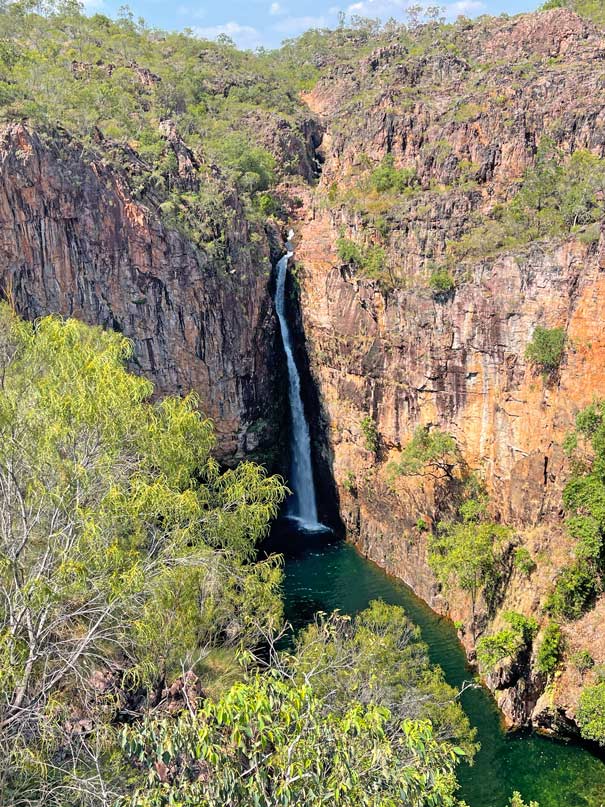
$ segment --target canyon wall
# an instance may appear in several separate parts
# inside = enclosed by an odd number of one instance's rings
[[[305,98],[325,126],[323,175],[318,190],[306,194],[295,233],[302,315],[312,374],[321,396],[320,426],[325,432],[324,460],[331,463],[340,499],[340,512],[351,539],[365,555],[405,581],[430,604],[468,627],[461,635],[471,653],[470,600],[461,592],[441,592],[427,561],[427,529],[452,512],[451,490],[427,476],[393,480],[389,470],[418,425],[437,427],[454,436],[467,468],[486,482],[492,519],[511,525],[538,565],[530,580],[512,568],[503,606],[543,618],[541,608],[559,569],[572,558],[573,547],[563,528],[561,492],[570,470],[561,445],[579,410],[605,393],[605,236],[548,238],[479,259],[463,259],[453,268],[456,288],[448,293],[433,292],[427,281],[432,267],[447,258],[449,243],[458,240],[476,217],[489,215],[496,204],[511,197],[524,170],[534,162],[538,142],[547,134],[565,154],[583,147],[602,157],[605,152],[603,87],[605,38],[569,11],[494,20],[457,45],[461,54],[411,58],[398,46],[374,52],[351,71],[338,66]],[[545,684],[528,669],[492,684],[510,723],[572,724],[581,684],[580,673],[564,668],[552,701],[538,700]],[[402,210],[384,211],[388,236],[381,238],[368,220],[366,199],[351,205],[351,191],[364,167],[379,165],[387,153],[398,167],[415,170],[419,186]],[[525,351],[536,325],[564,328],[568,344],[563,364],[553,377],[545,378],[525,360]],[[337,255],[336,243],[343,236],[363,244],[381,243],[394,284],[389,288],[356,272]],[[605,643],[594,628],[605,606],[601,601],[594,612],[566,630],[569,651],[589,646],[596,662],[605,662]],[[361,421],[372,418],[380,439],[377,453],[368,447]],[[490,624],[486,608],[479,623],[482,631],[503,626],[499,615]],[[461,170],[470,168],[471,182],[461,180]]]
[[[251,229],[234,192],[224,201],[236,214],[228,238],[229,268],[218,266],[211,256],[178,232],[165,226],[149,206],[135,201],[121,172],[64,135],[35,133],[20,124],[6,126],[0,134],[0,286],[19,313],[30,319],[51,313],[76,317],[90,323],[117,330],[131,339],[134,346],[133,368],[155,382],[157,394],[198,392],[205,412],[216,421],[219,454],[226,459],[271,452],[278,441],[279,402],[275,402],[276,330],[269,288],[271,272],[270,247],[264,231]],[[179,154],[185,173],[190,154]]]
[[[579,410],[605,393],[605,239],[602,224],[507,246],[451,252],[470,235],[514,197],[545,136],[566,160],[578,148],[605,157],[605,36],[594,27],[565,9],[540,14],[462,22],[433,37],[429,27],[410,44],[396,31],[377,48],[344,46],[314,60],[320,76],[313,90],[302,95],[309,109],[294,121],[259,111],[248,116],[261,144],[274,156],[283,182],[268,203],[294,219],[296,259],[292,288],[297,290],[309,368],[306,401],[313,416],[323,486],[335,485],[340,515],[349,536],[364,554],[403,580],[434,607],[461,623],[461,637],[472,654],[469,598],[459,591],[440,589],[427,560],[427,534],[443,518],[455,515],[455,490],[427,475],[393,478],[390,468],[419,425],[438,428],[454,436],[464,469],[485,481],[493,520],[512,526],[516,543],[525,546],[537,565],[530,579],[510,566],[499,609],[480,608],[479,631],[500,627],[506,607],[543,619],[542,606],[560,569],[574,556],[564,525],[561,492],[571,470],[561,445]],[[215,166],[201,164],[180,139],[177,126],[169,120],[159,123],[166,149],[172,149],[183,189],[196,191],[208,180],[218,192],[232,223],[222,234],[223,259],[217,260],[212,243],[195,244],[190,232],[167,225],[161,198],[132,192],[137,154],[103,141],[85,148],[67,134],[7,123],[0,132],[0,288],[15,310],[30,319],[53,312],[121,331],[134,342],[133,368],[154,380],[158,394],[196,391],[217,428],[219,457],[227,461],[252,455],[282,469],[283,369],[270,292],[271,266],[282,246],[277,222],[251,224],[243,203]],[[582,679],[565,664],[547,701],[529,658],[525,669],[511,670],[490,682],[511,724],[559,725],[571,731]],[[537,325],[564,328],[567,346],[561,368],[547,379],[525,360],[525,350]],[[605,599],[581,620],[564,628],[570,653],[589,647],[596,663],[605,663],[605,636],[600,636]],[[397,199],[364,190],[367,176],[388,158],[411,179]],[[339,257],[337,243],[344,238],[364,249],[381,248],[383,277],[370,277]],[[430,274],[447,266],[455,287],[441,292],[430,287]],[[363,421],[375,424],[378,445],[369,447]]]

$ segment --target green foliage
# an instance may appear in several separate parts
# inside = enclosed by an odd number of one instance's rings
[[[260,191],[266,191],[275,181],[276,162],[274,157],[264,149],[250,144],[249,138],[235,132],[222,139],[217,148],[217,156],[222,164],[232,173],[238,186],[244,191],[253,194]]]
[[[485,520],[484,508],[480,502],[471,499],[471,504],[462,515],[463,521],[441,524],[436,534],[429,537],[429,562],[439,581],[447,588],[453,583],[470,595],[472,610],[472,637],[476,639],[476,627],[475,623],[477,598],[484,587],[489,600],[499,580],[500,547],[510,538],[510,528]]]
[[[384,290],[392,289],[392,277],[386,264],[386,254],[383,248],[375,244],[365,247],[361,247],[350,239],[342,237],[337,240],[337,253],[342,262],[351,265],[361,276],[378,281]]]
[[[415,431],[412,438],[402,451],[400,459],[390,465],[390,472],[393,477],[400,476],[433,476],[440,479],[452,477],[453,470],[458,463],[458,448],[454,437],[438,429],[433,429],[429,426],[418,426]]]
[[[561,570],[556,580],[554,589],[547,599],[545,606],[546,611],[555,617],[573,620],[580,618],[594,600],[598,590],[598,581],[591,566],[585,562],[578,561]]]
[[[218,209],[227,207],[252,221],[276,212],[265,197],[256,200],[286,174],[296,173],[301,162],[295,156],[305,152],[304,135],[294,123],[303,109],[298,90],[318,72],[309,60],[292,68],[284,51],[281,56],[240,52],[227,40],[212,42],[199,39],[193,32],[163,32],[147,27],[144,21],[125,16],[114,21],[102,14],[86,15],[80,5],[59,0],[36,4],[23,0],[2,5],[0,16],[0,111],[4,120],[31,120],[39,132],[58,126],[75,136],[86,148],[102,152],[102,157],[120,165],[134,195],[159,211],[169,225],[180,228],[200,246],[229,240],[231,215],[216,215]],[[278,121],[284,126],[288,147],[271,137]],[[243,203],[243,211],[235,198],[234,189]]]
[[[536,670],[544,675],[551,676],[555,671],[560,661],[563,651],[563,637],[560,626],[556,623],[550,622],[545,629],[536,657]]]
[[[517,547],[514,552],[513,561],[514,567],[524,575],[529,577],[536,568],[536,564],[526,547]]]
[[[605,161],[585,150],[578,149],[566,161],[551,139],[545,137],[540,142],[533,167],[526,170],[518,192],[510,201],[495,208],[491,219],[479,221],[452,249],[457,257],[471,256],[478,257],[498,252],[504,249],[517,248],[532,241],[547,237],[563,237],[573,232],[582,233],[601,220],[604,211]]]
[[[374,418],[368,415],[363,418],[360,423],[360,427],[364,438],[364,445],[367,450],[375,454],[377,453],[379,446],[379,434]]]
[[[352,698],[361,698],[376,705],[388,707],[391,713],[388,723],[393,730],[403,719],[430,719],[437,738],[462,746],[469,759],[475,753],[474,733],[457,699],[457,692],[444,682],[442,671],[430,665],[426,645],[421,642],[419,629],[410,622],[402,608],[375,601],[366,610],[351,618],[337,614],[317,616],[315,622],[298,638],[295,653],[286,659],[288,670],[293,670],[298,681],[308,681],[310,675],[315,692],[329,703],[331,709],[343,713],[350,707]]]
[[[264,217],[273,216],[280,212],[280,205],[277,199],[271,193],[261,193],[258,198],[258,202],[259,208]]]
[[[585,739],[594,741],[603,746],[605,745],[605,683],[602,682],[595,685],[584,688],[580,696],[576,717],[582,735]]]
[[[533,641],[538,631],[538,624],[535,618],[526,616],[513,611],[504,612],[503,618],[510,624],[512,630],[521,636],[523,642],[528,645]]]
[[[394,159],[392,155],[388,154],[384,158],[380,166],[371,173],[369,179],[369,187],[378,193],[395,193],[399,194],[415,187],[418,183],[418,178],[415,170],[410,168],[396,169],[394,165]]]
[[[541,11],[545,11],[558,8],[570,8],[578,14],[591,20],[600,25],[605,25],[605,10],[600,0],[547,0],[541,7]]]
[[[519,792],[515,792],[510,800],[509,807],[539,807],[538,803],[534,801],[528,803],[524,802],[523,798]]]
[[[120,701],[98,696],[92,674],[110,676],[123,668],[123,685],[151,687],[185,669],[193,669],[212,648],[251,643],[281,623],[280,568],[272,561],[256,562],[256,547],[284,497],[283,483],[249,462],[222,473],[211,454],[214,444],[212,424],[199,414],[194,396],[150,404],[151,384],[123,369],[132,349],[122,336],[51,317],[29,324],[19,321],[5,305],[0,310],[0,485],[4,517],[0,523],[0,584],[3,592],[0,623],[0,785],[17,803],[25,792],[31,800],[52,784],[67,787],[71,767],[77,768],[61,727],[86,705],[99,735],[91,734],[91,745],[102,748]],[[94,766],[95,758],[82,750],[81,765]]]
[[[147,807],[177,803],[254,806],[262,804],[314,806],[329,801],[344,805],[374,807],[402,802],[413,807],[455,804],[455,765],[461,756],[475,752],[474,733],[456,700],[456,694],[430,666],[418,632],[400,608],[376,602],[354,619],[338,615],[321,616],[298,638],[294,652],[277,655],[272,671],[262,676],[253,670],[217,701],[208,700],[198,713],[183,712],[175,721],[151,718],[122,732],[122,745],[125,755],[142,766],[142,775],[148,775],[148,784],[141,784],[131,803]]]
[[[567,525],[571,537],[576,540],[575,561],[560,572],[554,589],[545,606],[553,616],[569,619],[577,619],[589,608],[603,588],[605,520],[605,422],[603,402],[597,401],[577,414],[575,432],[567,436],[565,443],[568,454],[574,459],[572,476],[563,493],[563,503],[568,514]]]
[[[351,265],[355,268],[361,268],[363,265],[363,256],[361,248],[353,241],[346,238],[342,237],[337,240],[337,252],[339,257],[343,262]]]
[[[582,676],[591,669],[593,668],[595,663],[593,658],[587,650],[583,650],[575,653],[570,657],[570,661]]]
[[[429,278],[429,285],[434,292],[438,294],[446,294],[454,290],[456,284],[454,278],[448,270],[443,267],[432,272]]]
[[[520,652],[530,646],[538,630],[538,626],[536,620],[510,610],[503,615],[504,619],[510,627],[501,630],[491,636],[483,637],[477,642],[477,657],[483,672],[490,672],[500,662],[506,658],[514,659]]]
[[[531,363],[538,366],[543,371],[549,373],[558,369],[564,354],[566,339],[566,335],[563,328],[557,328],[549,329],[541,326],[537,326],[527,347],[525,353],[526,359]]]
[[[458,122],[464,122],[475,119],[480,115],[482,110],[480,106],[472,101],[459,106],[454,115],[454,120]]]
[[[355,475],[352,471],[348,471],[343,481],[343,486],[346,491],[351,494],[354,494],[356,490],[356,479]]]

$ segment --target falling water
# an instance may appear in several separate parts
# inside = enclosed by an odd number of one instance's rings
[[[312,530],[322,528],[318,521],[315,489],[313,477],[309,427],[305,417],[301,395],[300,378],[293,355],[291,335],[285,312],[285,284],[289,259],[294,253],[290,251],[277,263],[278,270],[275,303],[284,347],[286,355],[289,385],[289,401],[291,416],[291,466],[289,483],[293,493],[290,503],[290,515],[301,521],[304,528]],[[289,240],[286,247],[290,250],[291,244]],[[289,239],[294,235],[290,230]]]

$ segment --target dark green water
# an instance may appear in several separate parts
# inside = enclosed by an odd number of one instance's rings
[[[278,524],[272,542],[273,548],[285,555],[285,616],[297,629],[311,621],[315,612],[339,609],[344,613],[353,614],[364,609],[373,598],[403,606],[411,619],[420,627],[424,641],[428,644],[431,660],[442,667],[449,683],[458,688],[473,677],[452,624],[436,615],[402,583],[386,575],[376,566],[363,558],[349,545],[326,536],[303,535]],[[580,747],[560,743],[532,734],[508,734],[504,732],[494,700],[484,688],[466,690],[462,698],[464,709],[477,730],[481,748],[472,767],[465,765],[460,768],[461,795],[471,807],[505,807],[514,790],[520,791],[524,798],[538,800],[541,807],[605,807],[605,764]]]

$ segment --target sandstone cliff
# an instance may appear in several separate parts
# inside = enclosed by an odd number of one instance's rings
[[[276,332],[269,287],[271,266],[268,241],[263,231],[253,233],[233,191],[225,202],[236,212],[228,240],[229,269],[218,265],[209,254],[178,232],[165,226],[151,208],[134,200],[123,175],[102,158],[89,153],[65,136],[36,134],[21,125],[9,125],[0,132],[0,284],[21,315],[32,318],[53,312],[121,331],[134,342],[134,368],[154,381],[158,394],[197,391],[206,412],[215,420],[221,457],[229,458],[271,450],[276,440],[278,416],[273,414],[276,365],[274,358]],[[175,142],[181,176],[189,182],[191,156]]]
[[[299,267],[301,308],[311,367],[321,398],[320,420],[327,435],[323,458],[331,463],[339,493],[341,514],[349,535],[364,554],[405,581],[430,604],[468,625],[470,608],[465,595],[440,592],[427,562],[426,533],[417,524],[432,524],[448,510],[450,492],[428,478],[389,482],[387,468],[419,424],[436,426],[454,435],[467,465],[483,477],[489,492],[493,519],[512,525],[538,565],[530,580],[513,571],[502,606],[537,615],[558,571],[573,551],[561,522],[561,493],[568,471],[561,444],[579,409],[605,393],[605,343],[602,320],[605,303],[605,237],[547,239],[478,260],[462,260],[455,269],[456,287],[453,293],[437,295],[427,285],[429,266],[445,256],[448,243],[460,238],[474,216],[488,213],[498,201],[509,198],[525,168],[533,164],[539,140],[547,133],[566,154],[582,146],[603,157],[605,105],[601,97],[605,36],[570,12],[565,10],[492,21],[459,34],[451,53],[414,57],[396,44],[363,57],[353,70],[336,64],[306,99],[327,130],[321,149],[325,164],[319,190],[308,196],[297,227],[296,261]],[[421,190],[400,210],[384,212],[389,235],[382,245],[396,282],[390,290],[351,271],[335,253],[339,235],[369,242],[377,238],[360,211],[344,201],[363,164],[378,165],[388,152],[397,166],[415,170]],[[511,723],[550,722],[555,711],[572,718],[579,690],[578,674],[566,668],[551,701],[537,701],[544,684],[527,671],[498,684],[498,697]],[[569,342],[564,363],[555,379],[544,380],[524,359],[525,349],[537,324],[564,327]],[[566,631],[573,650],[587,638],[596,661],[605,662],[605,644],[596,637],[594,612]],[[374,420],[381,440],[377,456],[366,448],[361,422],[367,415]],[[460,182],[461,169],[471,166],[472,183]],[[472,651],[469,632],[462,637]]]

